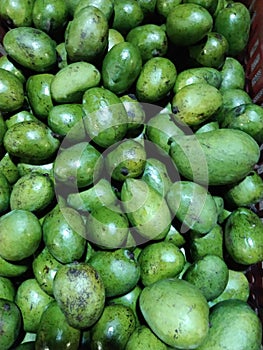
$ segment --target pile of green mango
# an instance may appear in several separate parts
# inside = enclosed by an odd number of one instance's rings
[[[262,323],[251,300],[251,286],[246,273],[251,266],[263,261],[263,223],[258,211],[263,201],[263,181],[261,168],[263,136],[263,107],[255,104],[245,87],[246,73],[241,58],[245,52],[249,38],[251,14],[242,1],[226,0],[0,0],[0,25],[7,30],[2,43],[5,54],[0,57],[0,350],[160,350],[176,349],[219,350],[260,350],[262,339]]]

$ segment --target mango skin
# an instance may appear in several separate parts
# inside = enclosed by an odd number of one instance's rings
[[[5,21],[10,24],[11,22],[11,27],[19,27],[23,26],[27,27],[32,25],[32,13],[34,4],[34,0],[16,0],[12,1],[6,0],[2,0],[0,6],[0,17]]]
[[[1,112],[13,112],[17,110],[23,106],[24,100],[24,89],[23,84],[20,79],[11,72],[1,68],[0,71],[0,81],[1,85],[0,90],[0,108]]]
[[[4,37],[3,41],[3,45],[8,55],[18,63],[24,67],[29,69],[35,72],[47,72],[55,66],[57,60],[56,53],[56,43],[52,40],[50,36],[44,32],[38,29],[31,27],[20,27],[18,28],[14,28],[8,31]],[[36,45],[39,49],[35,50]]]
[[[260,153],[259,147],[255,140],[245,132],[238,130],[221,128],[221,129],[193,135],[178,137],[171,143],[170,154],[177,167],[179,172],[188,179],[200,183],[212,185],[222,185],[234,183],[244,178],[253,168],[259,159]]]

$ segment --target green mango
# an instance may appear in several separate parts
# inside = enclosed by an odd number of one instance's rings
[[[65,0],[66,5],[70,15],[71,16],[73,17],[74,13],[75,10],[78,4],[79,0]]]
[[[169,278],[173,278],[179,275],[183,268],[185,264],[185,259],[184,255],[180,249],[172,243],[168,242],[155,242],[157,243],[152,243],[143,248],[139,255],[138,260],[140,266],[141,274],[140,280],[144,286],[148,286],[157,281],[162,279]]]
[[[192,68],[186,69],[178,73],[173,90],[175,94],[181,89],[185,86],[188,85],[196,83],[207,83],[213,86],[218,89],[221,85],[222,78],[221,76],[221,72],[218,70],[214,68],[210,67],[195,67],[197,68]]]
[[[217,255],[208,254],[203,257],[193,262],[186,270],[183,275],[183,279],[189,282],[197,287],[201,291],[208,301],[213,299],[219,296],[224,290],[227,284],[229,276],[229,271],[227,266],[223,259],[222,259]]]
[[[129,95],[124,95],[120,97],[121,102],[122,102],[127,113],[128,121],[128,135],[134,136],[134,134],[137,135],[137,132],[140,132],[142,127],[144,127],[144,123],[146,116],[146,114],[143,108],[142,104],[141,104],[135,99]]]
[[[50,86],[52,99],[58,103],[81,103],[84,92],[88,89],[92,87],[98,86],[101,78],[101,75],[99,71],[93,64],[86,62],[74,62],[59,70],[55,75],[52,81]]]
[[[195,126],[200,124],[212,117],[220,108],[223,102],[223,97],[219,90],[213,86],[207,83],[196,83],[187,85],[180,89],[175,95],[172,100],[172,109],[175,114],[175,118],[177,118],[187,125],[191,126]]]
[[[97,348],[98,344],[106,350],[115,349],[124,349],[129,338],[135,329],[136,324],[135,321],[135,317],[133,312],[130,308],[123,305],[107,305],[104,309],[102,315],[96,324],[91,327],[91,339],[90,343],[92,348]]]
[[[222,259],[223,259],[223,231],[222,227],[217,223],[209,232],[204,235],[196,231],[190,231],[189,247],[192,260],[197,260],[203,258],[206,254],[212,255],[216,255]]]
[[[53,106],[53,102],[51,94],[51,83],[55,75],[48,73],[43,73],[39,74],[32,75],[27,79],[26,86],[26,92],[29,103],[33,113],[35,116],[42,120],[46,120],[50,110]]]
[[[148,349],[163,350],[167,350],[167,346],[157,337],[155,335],[147,326],[143,325],[138,327],[137,327],[131,335],[126,345],[125,349],[128,350],[144,350]]]
[[[263,181],[260,175],[256,171],[252,171],[240,182],[232,186],[225,192],[224,196],[225,202],[233,208],[240,207],[247,207],[252,205],[258,203],[263,200]]]
[[[1,214],[5,212],[9,209],[10,201],[11,186],[10,185],[5,175],[1,172],[0,173],[0,212]]]
[[[83,113],[81,104],[71,103],[62,104],[64,103],[53,106],[51,109],[50,109],[47,120],[48,125],[53,132],[64,137],[65,135],[67,141],[76,143],[84,140],[85,136],[85,130],[83,122]]]
[[[124,41],[115,45],[111,50],[107,52],[103,60],[102,67],[102,78],[103,86],[107,89],[117,94],[121,94],[128,91],[129,89],[136,80],[141,70],[142,66],[142,61],[140,52],[137,46],[132,43]]]
[[[154,57],[159,56],[165,56],[168,50],[168,41],[166,33],[160,26],[153,24],[145,24],[134,28],[130,30],[126,37],[126,41],[130,42],[139,49],[143,63]]]
[[[219,33],[223,35],[227,40],[229,45],[228,55],[230,56],[237,57],[238,54],[241,54],[245,48],[248,42],[250,29],[250,13],[247,7],[243,3],[239,2],[234,2],[227,5],[227,6],[220,10],[214,18],[214,30]]]
[[[4,145],[7,152],[12,156],[17,157],[21,159],[27,159],[28,163],[29,161],[40,163],[49,160],[55,153],[58,149],[60,145],[59,140],[53,136],[51,129],[41,122],[37,121],[24,121],[14,125],[10,128],[7,131],[4,138]]]
[[[43,233],[43,238],[45,245],[54,258],[63,264],[71,263],[81,258],[85,251],[86,246],[85,233],[85,226],[81,215],[74,209],[65,207],[58,210],[54,210],[48,213],[45,217],[42,225]]]
[[[61,69],[67,66],[68,64],[68,57],[67,52],[65,46],[65,42],[63,41],[56,45],[57,60],[58,62],[58,68]]]
[[[174,86],[177,74],[177,70],[173,62],[169,59],[165,57],[153,57],[146,62],[143,66],[137,80],[136,85],[136,95],[139,101],[144,102],[152,103],[157,102],[164,98],[170,91]]]
[[[97,8],[102,11],[108,22],[113,14],[114,6],[114,1],[112,0],[79,0],[74,12],[74,16],[76,16],[80,10],[81,10],[87,6],[93,6]]]
[[[192,45],[203,39],[212,29],[213,25],[213,19],[211,15],[208,10],[201,6],[193,3],[184,3],[173,7],[167,16],[166,21],[166,27],[167,35],[170,41],[174,44],[178,46],[187,46]]]
[[[179,233],[179,232],[172,224],[170,228],[170,229],[164,239],[164,241],[169,242],[180,248],[181,247],[186,243],[185,237]]]
[[[183,0],[156,0],[156,11],[161,17],[166,18],[173,8],[183,2],[181,1]]]
[[[146,161],[144,170],[142,175],[141,178],[143,180],[151,186],[158,192],[163,196],[165,196],[172,184],[172,182],[169,176],[166,165],[158,159],[156,158],[147,158]]]
[[[26,81],[25,75],[22,72],[20,68],[16,67],[13,63],[9,58],[7,55],[4,55],[0,57],[0,68],[11,72],[12,73],[24,84]]]
[[[64,0],[35,0],[32,13],[32,19],[34,27],[41,30],[45,32],[49,35],[56,40],[61,37],[64,32],[67,23],[69,19],[69,13],[67,5]]]
[[[132,139],[126,139],[120,143],[107,154],[105,161],[105,166],[108,173],[114,180],[123,181],[128,178],[136,178],[143,174],[146,162],[146,151],[142,145]]]
[[[57,302],[53,300],[47,307],[43,312],[38,329],[36,335],[35,347],[33,348],[36,350],[41,350],[45,348],[60,350],[64,350],[66,348],[69,350],[77,350],[80,342],[81,334],[80,330],[74,328],[69,325],[65,316],[61,310]]]
[[[197,4],[203,7],[208,10],[212,15],[216,9],[218,2],[218,0],[183,0],[183,3],[192,3]]]
[[[167,193],[166,198],[169,208],[173,214],[182,224],[181,231],[186,231],[192,229],[202,234],[204,234],[208,232],[216,225],[218,214],[216,205],[212,195],[208,192],[206,188],[198,184],[191,181],[176,181],[171,186]]]
[[[42,231],[41,226],[37,217],[31,212],[27,210],[18,209],[14,209],[5,214],[0,217],[0,239],[2,243],[0,247],[0,253],[1,257],[9,261],[13,262],[20,261],[30,256],[35,253],[39,246],[42,238]]]
[[[10,157],[9,153],[5,153],[1,160],[0,161],[0,171],[6,178],[10,185],[12,185],[17,181],[19,177],[19,173],[17,167],[12,158],[13,157]]]
[[[37,213],[42,211],[50,205],[51,205],[55,197],[55,193],[53,183],[51,179],[45,174],[41,174],[33,172],[28,174],[21,176],[13,186],[10,196],[10,206],[11,210],[17,209],[21,209],[26,210]]]
[[[131,251],[127,249],[123,248],[119,248],[112,251],[100,250],[96,251],[90,259],[88,263],[98,272],[102,279],[104,284],[105,288],[106,297],[114,297],[118,296],[123,295],[131,291],[136,285],[139,280],[140,276],[140,267],[137,260]]]
[[[181,279],[170,278],[168,279],[162,279],[144,288],[140,295],[139,303],[141,311],[146,323],[156,336],[168,346],[175,347],[182,349],[195,349],[204,341],[208,333],[209,327],[209,307],[205,298],[199,289],[190,283]]]
[[[38,329],[40,322],[41,316],[44,310],[45,310],[49,303],[53,301],[54,299],[43,291],[36,280],[35,278],[30,278],[22,281],[17,290],[15,301],[17,305],[21,311],[23,322],[23,328],[25,332],[29,332],[36,333]]]
[[[91,63],[97,61],[104,53],[107,47],[108,39],[108,33],[109,27],[107,19],[104,13],[99,9],[93,6],[87,6],[78,12],[69,23],[66,31],[65,32],[65,47],[70,61],[73,62],[85,61]]]
[[[5,299],[9,301],[14,301],[15,297],[16,291],[14,284],[11,279],[10,279],[6,277],[0,276],[0,299]]]
[[[206,123],[200,127],[195,131],[195,134],[211,131],[219,129],[219,123],[216,121],[212,121],[207,123]]]
[[[262,326],[259,318],[255,312],[245,301],[239,300],[226,300],[217,304],[212,308],[209,319],[209,323],[210,325],[208,334],[203,343],[196,349],[201,350],[219,350],[223,349],[228,350],[235,348],[239,350],[257,350],[261,348]]]
[[[111,48],[117,44],[121,42],[124,42],[125,40],[122,34],[116,30],[112,28],[109,28],[108,35],[108,44],[107,51],[110,51]]]
[[[7,119],[6,120],[6,125],[8,129],[12,127],[15,124],[25,121],[39,121],[32,113],[26,110],[22,110],[14,114]]]
[[[70,193],[67,198],[67,204],[71,207],[77,210],[82,211],[87,211],[91,212],[96,209],[103,206],[107,207],[116,202],[117,198],[115,194],[112,189],[110,182],[102,177],[96,184],[90,188],[76,193]]]
[[[258,215],[248,208],[238,207],[240,208],[235,209],[227,219],[225,225],[224,234],[224,238],[226,250],[232,259],[239,264],[248,265],[254,264],[263,260],[263,223],[258,216]]]
[[[258,162],[260,154],[259,146],[251,136],[244,132],[239,130],[222,128],[217,130],[197,134],[178,137],[171,143],[170,154],[180,174],[189,180],[204,184],[219,185],[231,184],[241,180],[252,171],[254,166]],[[233,163],[232,155],[235,155],[235,162]],[[218,164],[220,160],[220,167]]]
[[[128,118],[127,113],[119,97],[108,89],[97,87],[88,89],[84,94],[83,97],[84,125],[88,134],[97,145],[106,148],[123,139],[128,129]]]
[[[247,133],[257,141],[260,146],[263,142],[263,108],[255,103],[248,103],[236,107],[228,111],[225,115],[224,119],[221,124],[224,129],[226,127],[229,128],[241,130]]]
[[[20,261],[16,263],[14,263],[4,259],[0,256],[0,276],[9,278],[22,276],[28,269],[29,271],[30,263],[29,259],[25,259]]]
[[[96,179],[102,168],[102,162],[101,153],[93,146],[89,143],[84,141],[61,150],[62,151],[58,154],[54,163],[54,174],[56,181],[58,181],[69,186],[74,187],[82,188],[91,185]]]
[[[55,259],[51,253],[49,251],[47,247],[44,247],[34,258],[32,262],[32,268],[34,275],[35,278],[39,284],[42,290],[49,295],[53,296],[53,282],[55,275],[59,268],[63,266],[59,261]]]
[[[160,113],[150,118],[146,126],[146,133],[147,137],[152,143],[156,145],[159,152],[163,155],[168,155],[170,148],[170,142],[169,144],[170,137],[177,135],[184,135],[184,131],[180,127],[180,123],[178,126],[175,122],[175,120],[172,115],[173,114]]]
[[[242,300],[247,303],[249,297],[250,291],[249,283],[247,278],[245,274],[241,271],[237,271],[229,269],[229,276],[227,284],[225,288],[221,294],[219,296],[212,300],[208,302],[210,308],[219,302],[224,301],[222,300],[235,299]]]
[[[56,56],[56,43],[52,40],[50,36],[44,32],[38,29],[31,27],[21,27],[17,28],[14,28],[8,31],[4,37],[3,42],[4,49],[7,53],[12,59],[23,67],[31,70],[34,72],[47,72],[54,68],[56,64],[57,57]],[[36,51],[35,47],[39,48]]]
[[[10,349],[17,339],[22,328],[22,319],[21,314],[19,308],[15,303],[15,302],[0,298],[0,313],[1,331],[0,346],[2,350],[6,350]]]
[[[227,39],[221,34],[217,32],[209,32],[202,41],[202,43],[198,43],[193,45],[189,47],[189,55],[191,59],[199,65],[207,67],[211,67],[216,69],[220,69],[224,63],[228,52],[229,45]]]
[[[114,1],[114,10],[112,22],[112,28],[115,29],[125,36],[131,29],[136,27],[138,26],[143,22],[144,18],[144,14],[142,9],[139,4],[136,0],[117,0],[119,1]]]
[[[64,314],[69,325],[74,328],[79,329],[85,329],[92,326],[96,322],[98,321],[102,314],[105,304],[105,288],[102,279],[99,274],[90,264],[84,263],[76,263],[64,265],[57,272],[53,284],[53,290],[56,301]]]
[[[19,162],[21,163],[17,163],[17,169],[20,177],[34,173],[35,173],[46,176],[48,178],[54,183],[53,168],[53,162],[45,164],[39,165],[25,163]]]
[[[28,27],[32,25],[32,13],[34,4],[34,0],[16,0],[12,1],[6,0],[2,0],[0,6],[0,16],[3,20],[7,22],[9,26],[14,27]]]
[[[17,76],[11,72],[0,67],[0,81],[1,85],[0,90],[0,108],[1,112],[13,112],[19,109],[23,106],[25,97],[24,96],[24,89],[23,84]]]
[[[166,201],[162,195],[144,181],[140,179],[134,179],[130,178],[125,180],[122,186],[121,195],[122,204],[125,212],[131,224],[131,227],[141,236],[140,241],[148,240],[154,240],[164,238],[170,229],[171,221],[171,215]]]
[[[244,67],[236,58],[227,56],[229,57],[226,57],[225,61],[221,69],[221,73],[222,81],[220,86],[220,90],[227,89],[244,89],[245,87],[245,71]]]

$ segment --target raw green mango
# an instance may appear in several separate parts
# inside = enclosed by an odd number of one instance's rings
[[[153,349],[158,350],[167,350],[167,347],[147,326],[144,325],[137,327],[131,335],[126,345],[125,349],[128,350],[149,350]]]
[[[30,278],[22,281],[17,290],[15,301],[17,305],[20,309],[22,314],[23,322],[23,328],[25,332],[29,332],[36,333],[38,329],[43,311],[45,310],[49,303],[54,300],[52,296],[50,296],[43,291],[36,280],[35,278]]]
[[[76,16],[78,12],[87,6],[93,6],[97,8],[102,11],[108,21],[109,21],[113,13],[114,5],[114,1],[112,0],[79,0],[74,12],[74,16]]]
[[[173,214],[182,224],[181,231],[188,231],[190,228],[202,234],[209,232],[216,224],[218,215],[216,204],[211,194],[207,190],[206,188],[196,183],[189,181],[175,181],[168,191],[166,197],[167,202],[170,209]]]
[[[4,145],[7,152],[12,156],[27,160],[28,162],[32,161],[33,162],[40,163],[49,160],[55,153],[58,149],[60,145],[59,140],[53,136],[51,129],[41,122],[37,121],[23,121],[15,124],[7,130],[4,139]]]
[[[39,74],[32,75],[27,79],[26,86],[26,92],[30,106],[34,115],[40,119],[45,120],[48,116],[49,111],[53,107],[53,103],[51,93],[51,83],[55,75],[48,73],[43,73]]]
[[[70,263],[80,259],[83,255],[86,247],[85,232],[85,226],[81,215],[76,211],[74,209],[65,207],[58,210],[54,210],[48,213],[45,217],[42,225],[43,233],[43,238],[45,245],[51,254],[60,262],[64,264]]]
[[[164,30],[160,26],[153,24],[146,24],[134,28],[127,34],[126,39],[129,43],[130,42],[139,49],[143,63],[150,59],[157,56],[163,56],[167,53],[168,47],[168,42],[166,34]]]
[[[250,292],[250,288],[248,280],[245,274],[241,271],[237,271],[229,269],[229,276],[227,284],[225,288],[221,294],[219,296],[212,300],[208,303],[210,307],[214,306],[216,304],[221,301],[231,299],[237,299],[242,300],[247,303],[249,296]]]
[[[127,131],[128,125],[128,120],[127,113],[119,97],[108,89],[97,87],[88,89],[84,94],[83,98],[84,124],[87,132],[94,142],[100,146],[106,148],[123,139]]]
[[[124,42],[125,40],[122,34],[116,30],[112,28],[109,28],[108,35],[108,46],[107,51],[109,51],[112,47],[121,42]]]
[[[59,261],[55,259],[51,253],[49,251],[47,247],[44,247],[34,258],[32,262],[32,267],[35,279],[36,279],[40,286],[43,291],[49,295],[53,296],[53,282],[55,275],[58,270],[62,265]]]
[[[16,62],[22,66],[31,70],[34,72],[47,72],[54,68],[57,60],[56,53],[56,43],[51,39],[49,35],[42,31],[38,29],[31,27],[20,27],[18,28],[14,28],[8,31],[4,37],[3,42],[4,48],[9,56]],[[37,46],[37,50],[35,49]]]
[[[120,97],[121,102],[122,102],[127,113],[128,121],[128,135],[135,136],[139,132],[140,132],[142,127],[144,127],[144,123],[146,116],[146,114],[141,103],[140,103],[132,96],[128,95],[124,95]]]
[[[122,35],[126,35],[130,30],[136,27],[142,23],[144,18],[144,14],[142,9],[139,4],[136,0],[117,0],[119,1],[114,1],[114,8],[112,28],[115,29],[121,33]]]
[[[166,18],[173,8],[178,5],[183,1],[181,0],[157,0],[156,3],[156,12],[163,17]]]
[[[178,137],[171,143],[170,154],[180,174],[190,180],[207,185],[220,185],[231,184],[241,180],[253,170],[254,165],[258,162],[260,154],[259,146],[253,138],[246,133],[239,130],[222,128],[217,130],[197,134]]]
[[[93,62],[98,60],[100,56],[102,56],[107,47],[108,39],[108,31],[109,27],[107,19],[103,12],[94,6],[87,6],[78,12],[74,18],[69,23],[66,31],[65,32],[65,47],[70,61],[75,62],[84,61],[89,62]]]
[[[35,28],[42,30],[48,34],[56,40],[60,38],[64,32],[67,23],[69,19],[69,13],[66,2],[63,0],[35,0],[32,13],[32,20]]]
[[[10,196],[10,206],[11,210],[17,209],[21,209],[31,211],[36,213],[42,211],[50,205],[55,197],[55,193],[53,183],[51,179],[45,174],[41,174],[34,172],[21,176],[13,186]]]
[[[5,177],[9,183],[11,185],[15,183],[18,180],[19,176],[17,166],[13,161],[12,157],[10,157],[9,153],[5,153],[1,160],[0,161],[0,171]]]
[[[112,251],[99,250],[90,258],[88,263],[95,268],[96,271],[98,272],[102,279],[104,284],[107,297],[113,297],[123,295],[131,291],[136,285],[139,280],[140,276],[140,267],[137,260],[134,255],[130,250],[124,248],[120,248]]]
[[[41,350],[45,348],[51,349],[62,350],[66,349],[71,350],[77,350],[80,342],[81,334],[80,330],[74,328],[69,325],[65,316],[61,310],[57,302],[53,300],[47,307],[44,311],[41,317],[40,323],[36,335],[35,350]]]
[[[142,66],[142,60],[140,52],[137,46],[132,43],[126,41],[117,44],[109,51],[108,51],[103,60],[102,67],[102,78],[103,86],[113,92],[113,93],[120,94],[127,92],[132,85],[136,80],[141,70]]]
[[[124,181],[121,191],[121,198],[124,210],[131,224],[132,228],[142,236],[140,239],[142,241],[150,239],[156,240],[165,237],[170,228],[171,222],[171,215],[166,201],[162,195],[144,181],[140,179],[133,179],[131,178]]]
[[[213,121],[206,123],[200,127],[195,131],[196,134],[219,129],[219,123],[216,121]]]
[[[255,350],[259,350],[261,344],[262,328],[260,320],[258,316],[246,302],[241,300],[226,300],[217,304],[212,308],[209,319],[209,323],[210,325],[208,334],[203,343],[196,349],[201,350],[219,350],[223,349],[228,350],[248,350],[246,349]]]
[[[207,83],[195,83],[193,84],[187,85],[180,89],[175,95],[172,100],[172,110],[175,114],[175,118],[177,118],[187,125],[191,126],[195,126],[200,124],[212,117],[220,108],[222,106],[223,100],[222,96],[219,90],[215,87]]]
[[[258,216],[258,215],[248,208],[239,207],[231,213],[231,215],[227,218],[224,231],[224,236],[225,246],[228,253],[232,259],[236,262],[240,264],[247,265],[254,264],[263,260],[263,223]]]
[[[19,109],[23,106],[24,100],[24,89],[23,84],[17,76],[11,72],[0,67],[0,108],[1,112],[13,112]]]
[[[70,193],[67,198],[67,204],[71,207],[77,210],[84,211],[88,211],[90,212],[102,206],[106,206],[107,207],[116,202],[117,198],[113,190],[109,181],[103,178],[95,184],[91,188],[75,193]]]
[[[0,298],[0,315],[1,329],[0,346],[2,350],[6,350],[10,349],[17,339],[22,328],[22,320],[21,313],[18,306],[14,303],[16,302],[5,300],[7,299]]]
[[[236,58],[231,57],[227,56],[221,70],[222,81],[220,86],[220,90],[233,88],[244,89],[245,85],[245,70],[243,66]]]
[[[186,69],[178,73],[173,90],[175,94],[176,93],[185,86],[188,85],[195,83],[207,83],[215,87],[215,88],[219,88],[221,84],[222,79],[220,71],[214,68],[210,67],[195,67],[197,68],[192,68]]]
[[[248,42],[250,29],[250,13],[247,7],[243,3],[239,2],[234,2],[229,4],[218,12],[218,13],[214,18],[214,30],[219,33],[220,33],[228,40],[229,46],[228,55],[235,57],[242,52],[245,48]]]
[[[87,62],[74,62],[61,69],[55,74],[54,78],[51,83],[51,93],[53,100],[59,103],[81,103],[83,94],[86,90],[99,84],[101,77],[99,70],[92,64]]]
[[[184,4],[180,4],[172,8],[168,15],[166,19],[166,29],[168,38],[170,39],[172,43],[178,46],[187,46],[192,45],[196,43],[202,39],[212,30],[213,24],[213,19],[210,13],[203,7],[199,5],[191,3],[186,3]]]
[[[64,314],[69,325],[77,329],[84,329],[93,325],[101,317],[105,303],[105,288],[102,279],[96,270],[90,265],[86,263],[74,263],[65,265],[58,270],[54,279],[53,286],[53,290],[56,301]]]
[[[185,258],[181,250],[176,246],[172,243],[168,242],[157,242],[149,244],[145,247],[144,247],[139,255],[138,260],[140,266],[141,274],[140,280],[144,286],[148,286],[157,281],[166,278],[171,278],[175,277],[180,274],[185,264]]]
[[[216,8],[218,1],[219,0],[183,0],[183,3],[194,3],[199,5],[205,8],[212,14],[213,14],[216,9]]]
[[[17,163],[17,169],[20,177],[34,173],[35,173],[46,176],[48,178],[54,183],[53,168],[53,162],[45,164],[39,165],[25,163],[19,162],[21,163]]]
[[[30,265],[30,261],[29,259],[25,259],[20,261],[16,263],[13,263],[9,261],[4,259],[0,256],[0,276],[5,277],[18,277],[22,275],[28,270]]]
[[[15,124],[25,121],[39,121],[32,113],[26,110],[22,110],[14,114],[7,119],[6,120],[6,124],[7,128],[9,128],[13,126]]]
[[[135,317],[133,311],[129,307],[122,305],[106,305],[101,316],[97,323],[91,327],[91,339],[90,344],[92,350],[98,348],[98,344],[106,350],[115,349],[125,349],[126,344],[129,338],[135,329],[136,324],[135,321]]]
[[[68,64],[68,57],[67,52],[65,47],[65,43],[64,41],[56,45],[56,49],[58,65],[58,68],[61,69],[67,66]]]
[[[147,20],[148,18],[151,19],[151,16],[154,15],[155,8],[156,4],[156,0],[137,0],[143,12],[145,19]]]
[[[42,231],[41,226],[38,219],[34,214],[27,210],[16,209],[8,212],[0,217],[0,239],[2,243],[0,247],[0,253],[1,257],[10,261],[20,261],[30,256],[35,253],[37,249],[40,244],[42,237]]]
[[[108,173],[114,180],[123,181],[128,178],[136,178],[143,174],[146,162],[146,152],[144,148],[140,143],[135,141],[132,139],[126,139],[117,145],[111,152],[106,155],[105,163],[106,169]]]
[[[9,71],[15,75],[22,83],[25,83],[26,81],[26,79],[20,68],[16,67],[13,63],[9,58],[7,55],[2,55],[4,56],[0,57],[0,68]]]
[[[86,223],[87,235],[87,239],[91,242],[98,246],[102,249],[115,249],[123,246],[127,238],[129,230],[129,223],[128,219],[125,214],[119,206],[115,206],[111,205],[110,207],[101,206],[97,209],[93,209],[91,213],[87,218]]]
[[[3,20],[7,22],[9,26],[14,27],[23,27],[23,26],[27,27],[32,25],[32,13],[34,4],[34,0],[2,0],[0,4],[0,16]]]
[[[85,187],[92,184],[96,179],[101,170],[102,166],[102,160],[100,152],[93,146],[87,142],[84,141],[64,149],[58,154],[54,164],[54,173],[56,181],[58,181],[69,186],[79,188]]]
[[[147,324],[154,334],[168,346],[177,347],[181,349],[195,349],[204,341],[208,333],[209,327],[209,309],[208,304],[205,298],[198,288],[188,282],[181,279],[174,279],[173,278],[160,280],[143,289],[141,293],[139,301],[140,309]]]
[[[178,247],[182,247],[186,242],[185,237],[181,234],[179,232],[172,224],[170,228],[170,229],[164,239],[164,241],[169,242],[173,244]]]
[[[65,2],[66,4],[70,15],[73,17],[76,6],[77,7],[79,0],[65,0]]]
[[[10,301],[14,301],[15,297],[16,291],[15,287],[11,279],[4,277],[0,276],[0,299],[5,299]]]
[[[174,86],[177,74],[177,70],[174,64],[170,59],[163,57],[153,57],[146,62],[143,66],[136,83],[136,95],[139,101],[152,103],[157,102],[166,96],[172,88]]]
[[[222,122],[222,127],[224,127],[241,130],[247,133],[257,141],[260,146],[263,142],[263,108],[255,103],[248,103],[236,107],[230,110],[226,113],[223,121]]]
[[[5,175],[1,172],[0,173],[0,212],[1,214],[7,211],[9,207],[10,203],[10,199],[11,187]]]

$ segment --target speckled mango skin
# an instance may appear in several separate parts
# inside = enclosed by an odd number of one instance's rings
[[[231,129],[221,129],[198,134],[179,137],[171,144],[170,154],[180,173],[188,179],[201,183],[212,185],[221,185],[234,183],[241,180],[253,169],[254,165],[258,162],[260,154],[259,146],[253,138],[243,131]]]
[[[19,109],[23,106],[24,100],[24,89],[23,84],[20,79],[11,72],[4,69],[0,67],[0,81],[1,85],[0,90],[0,108],[1,112],[13,112]]]
[[[153,349],[158,350],[167,350],[167,346],[159,339],[158,339],[152,331],[147,326],[143,325],[138,327],[137,327],[131,335],[126,345],[126,350],[149,350]]]

